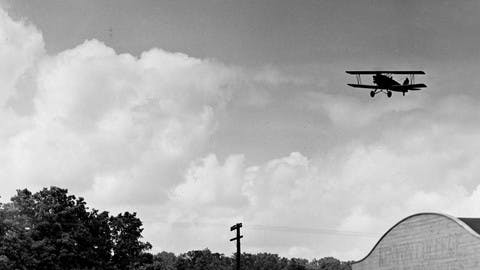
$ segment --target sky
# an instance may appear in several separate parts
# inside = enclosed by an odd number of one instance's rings
[[[2,200],[7,201],[20,187],[36,191],[53,185],[67,188],[73,194],[84,197],[90,207],[117,213],[124,211],[137,212],[144,225],[143,239],[152,243],[154,252],[165,250],[177,253],[206,248],[226,254],[236,252],[229,226],[243,221],[242,250],[246,252],[269,252],[288,257],[318,258],[332,256],[345,260],[359,260],[367,254],[381,235],[400,219],[417,212],[439,212],[461,217],[480,217],[480,157],[480,92],[480,65],[480,3],[476,1],[318,1],[250,0],[149,1],[0,0],[0,175]],[[345,69],[424,70],[428,75],[415,78],[429,86],[423,91],[370,98],[368,91],[350,88],[345,84],[355,82]]]

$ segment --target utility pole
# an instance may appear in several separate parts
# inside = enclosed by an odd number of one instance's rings
[[[240,234],[240,228],[242,227],[242,223],[238,223],[229,228],[232,230],[230,231],[236,230],[236,237],[235,237],[229,240],[231,241],[235,241],[236,240],[237,247],[236,262],[236,270],[240,270],[240,260],[241,252],[240,243],[240,239],[244,237],[241,235]]]

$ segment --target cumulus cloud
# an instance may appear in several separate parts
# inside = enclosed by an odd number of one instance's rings
[[[365,102],[353,96],[323,93],[324,92],[310,92],[303,96],[302,103],[306,104],[312,111],[317,111],[328,116],[331,122],[337,127],[350,128],[362,128],[374,122],[388,121],[396,115],[400,115],[405,116],[409,114],[421,112],[427,102],[427,97],[422,96],[417,99],[392,99],[387,102],[376,100],[371,100],[371,102]],[[376,98],[382,100],[382,95]]]
[[[246,203],[246,198],[242,193],[242,188],[244,172],[244,167],[243,163],[244,157],[240,155],[228,157],[224,165],[220,164],[215,155],[209,155],[200,161],[192,164],[185,177],[186,182],[177,186],[174,191],[173,200],[177,200],[190,206],[200,205],[214,207],[218,206],[223,207],[238,208]]]
[[[41,33],[33,26],[22,21],[13,21],[4,10],[0,10],[0,59],[2,59],[2,64],[0,68],[0,81],[2,88],[0,91],[0,104],[4,105],[8,99],[14,97],[16,84],[20,81],[21,77],[26,75],[28,71],[34,68],[35,64],[39,58],[44,52],[44,43]]]
[[[458,216],[480,216],[478,173],[480,162],[478,158],[480,129],[472,124],[479,120],[480,116],[476,109],[480,102],[473,97],[461,96],[447,96],[428,102],[424,100],[379,107],[380,116],[372,118],[358,126],[336,123],[339,111],[331,100],[346,108],[356,107],[360,115],[374,115],[373,108],[349,97],[334,96],[319,110],[330,116],[334,124],[331,131],[344,130],[339,143],[309,157],[297,152],[256,165],[245,166],[245,157],[229,156],[222,166],[216,156],[209,155],[202,162],[193,164],[191,170],[201,171],[203,175],[218,175],[224,171],[232,172],[228,177],[223,173],[223,177],[197,177],[194,181],[190,178],[178,187],[184,190],[198,190],[198,195],[207,190],[209,200],[196,199],[194,208],[184,207],[182,213],[197,212],[191,209],[203,209],[200,214],[189,221],[214,220],[227,224],[235,222],[234,217],[245,222],[247,236],[245,243],[251,251],[271,250],[287,256],[298,256],[299,252],[310,258],[332,255],[345,259],[359,259],[365,255],[377,240],[388,228],[407,215],[425,211],[442,212]],[[237,207],[225,200],[223,194],[232,199],[245,197],[247,203]],[[218,212],[208,205],[223,206],[231,211]],[[349,134],[349,130],[356,132],[354,138]],[[376,132],[371,140],[372,129]],[[194,229],[190,227],[189,232],[193,234]],[[177,220],[185,220],[183,215]],[[277,228],[278,223],[285,227]]]
[[[5,12],[1,11],[0,25],[2,70],[0,70],[2,115],[1,128],[3,150],[1,154],[3,179],[8,179],[3,187],[5,192],[24,186],[34,189],[42,186],[55,185],[65,186],[83,194],[88,194],[93,200],[111,204],[120,203],[116,200],[131,202],[166,199],[166,191],[183,175],[183,169],[198,153],[216,128],[218,115],[231,97],[231,85],[236,75],[234,70],[212,60],[201,60],[178,53],[172,53],[157,49],[152,49],[137,57],[127,54],[118,54],[100,41],[88,40],[78,46],[55,55],[46,55],[41,33],[33,26],[25,22],[14,22]]]

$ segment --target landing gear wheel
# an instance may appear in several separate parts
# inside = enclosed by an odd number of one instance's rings
[[[371,91],[370,94],[370,95],[373,99],[375,95],[375,91]]]
[[[390,91],[387,92],[387,97],[390,98],[391,98],[392,94],[392,92]]]

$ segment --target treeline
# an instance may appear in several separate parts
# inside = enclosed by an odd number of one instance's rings
[[[192,251],[176,256],[172,253],[166,252],[162,252],[153,256],[153,262],[150,269],[175,270],[231,270],[235,269],[236,263],[234,256],[228,257],[218,253],[213,253],[207,249]],[[307,259],[293,258],[289,259],[280,257],[276,254],[264,253],[253,254],[243,253],[241,257],[241,269],[244,270],[317,270],[351,270],[350,262],[342,262],[334,258],[330,257],[317,260],[308,261]]]
[[[152,246],[147,242],[141,241],[143,228],[141,220],[133,213],[127,212],[114,216],[105,211],[88,208],[84,199],[69,195],[67,190],[56,187],[50,187],[33,194],[26,189],[18,191],[9,203],[0,204],[0,269],[36,269],[40,270],[73,269],[98,269],[113,270],[122,269],[169,270],[234,269],[235,257],[211,252],[207,249],[188,252],[177,256],[173,253],[163,252],[154,255],[148,252]],[[351,270],[349,263],[339,261],[333,258],[325,258],[318,260],[292,259],[282,258],[275,254],[261,253],[255,255],[244,253],[242,257],[242,270],[254,269],[259,270],[321,269],[326,270]]]

